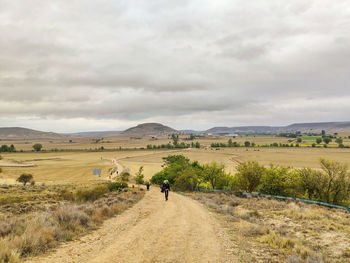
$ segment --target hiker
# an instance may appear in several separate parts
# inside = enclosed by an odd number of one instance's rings
[[[170,188],[169,182],[168,180],[164,180],[163,184],[161,188],[162,188],[162,192],[166,193],[165,194],[165,199],[167,202]]]
[[[147,191],[149,191],[150,187],[150,183],[148,182],[146,183]]]

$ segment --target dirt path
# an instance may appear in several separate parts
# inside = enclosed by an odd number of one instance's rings
[[[28,262],[64,263],[81,262],[97,263],[138,262],[163,262],[180,263],[187,262],[191,263],[218,262],[226,262],[224,249],[225,241],[222,235],[222,230],[216,221],[210,216],[209,212],[198,203],[181,195],[170,192],[169,201],[165,202],[164,197],[157,188],[152,188],[139,203],[122,214],[105,222],[103,226],[91,234],[80,239],[63,245],[55,252],[48,256],[36,259]]]

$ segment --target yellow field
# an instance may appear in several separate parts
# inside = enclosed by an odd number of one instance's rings
[[[56,140],[32,140],[0,141],[0,145],[5,144],[9,145],[14,144],[17,151],[29,151],[33,150],[32,146],[36,143],[39,143],[43,145],[43,150],[47,151],[51,151],[56,149],[61,150],[94,150],[102,147],[108,150],[115,150],[121,148],[133,149],[136,148],[146,148],[148,144],[156,145],[166,144],[173,141],[167,137],[160,137],[156,139],[152,139],[151,137],[137,138],[124,137],[119,135],[119,136],[104,137],[104,138],[96,143],[96,139],[102,139],[102,137],[97,137],[91,138],[81,137],[71,138],[73,142],[69,142],[69,138],[67,138]],[[189,136],[187,135],[180,135],[180,142],[189,143],[199,141],[202,147],[209,147],[213,143],[227,143],[230,138],[233,142],[237,142],[243,145],[245,141],[249,141],[258,145],[277,143],[287,144],[292,139],[292,143],[296,144],[296,140],[292,138],[287,138],[272,136],[239,136],[235,138],[224,136],[208,136],[197,138],[192,141],[186,140]],[[302,146],[312,146],[310,145],[316,141],[310,140],[306,140],[299,144]],[[350,139],[344,139],[344,145],[350,145]],[[338,145],[334,141],[329,144],[330,147],[335,147]]]
[[[296,168],[308,167],[315,168],[319,168],[319,159],[322,157],[346,163],[350,165],[350,149],[327,148],[329,149],[317,148],[223,148],[218,150],[209,148],[201,149],[165,150],[127,150],[104,152],[51,152],[33,153],[35,152],[3,154],[4,160],[0,161],[3,171],[0,175],[0,179],[4,184],[4,180],[15,179],[22,173],[32,173],[37,183],[83,183],[106,179],[109,173],[109,169],[113,167],[112,159],[116,159],[120,164],[129,169],[134,176],[140,166],[144,166],[144,170],[145,178],[148,179],[162,169],[163,160],[161,159],[171,154],[182,154],[193,160],[197,160],[201,163],[208,163],[214,161],[225,164],[228,172],[234,172],[236,166],[245,161],[254,160],[266,165],[272,164],[290,166]],[[102,168],[102,177],[98,178],[92,175],[94,168]],[[20,167],[24,165],[34,165],[34,167]],[[6,167],[6,164],[14,165],[16,167]]]

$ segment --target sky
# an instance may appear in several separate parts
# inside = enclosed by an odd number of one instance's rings
[[[177,129],[193,129],[202,130],[217,126],[272,125],[286,125],[297,122],[350,121],[350,0],[229,0],[174,0],[170,1],[160,0],[72,0],[68,1],[56,0],[0,0],[0,127],[21,126],[45,131],[70,132],[97,130],[122,130],[140,123],[149,122],[159,122]]]

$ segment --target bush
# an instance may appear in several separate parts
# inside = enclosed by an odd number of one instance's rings
[[[109,183],[108,186],[109,191],[117,191],[128,187],[128,184],[124,182],[112,182],[114,183]]]
[[[75,201],[81,202],[94,201],[101,197],[105,194],[109,192],[109,188],[108,187],[103,185],[104,186],[97,186],[91,189],[82,190],[78,190],[73,196]]]
[[[276,167],[271,165],[270,168],[266,169],[261,179],[260,184],[258,188],[259,192],[266,194],[275,195],[291,196],[294,194],[293,179],[294,179],[290,172],[288,168],[284,167]]]
[[[125,171],[123,171],[120,176],[122,181],[124,182],[128,182],[130,177],[130,173],[129,173]]]
[[[180,176],[176,178],[174,184],[174,188],[175,190],[186,191],[192,191],[196,190],[197,186],[199,182],[199,179],[195,172],[194,173],[193,169],[186,169],[186,170],[182,172]]]
[[[4,172],[3,171],[1,167],[0,168],[0,173]]]
[[[264,167],[259,165],[259,163],[255,162],[247,162],[240,164],[237,168],[238,173],[235,175],[235,179],[240,189],[248,192],[252,192],[255,191],[258,186],[260,182],[260,180],[265,171]]]

